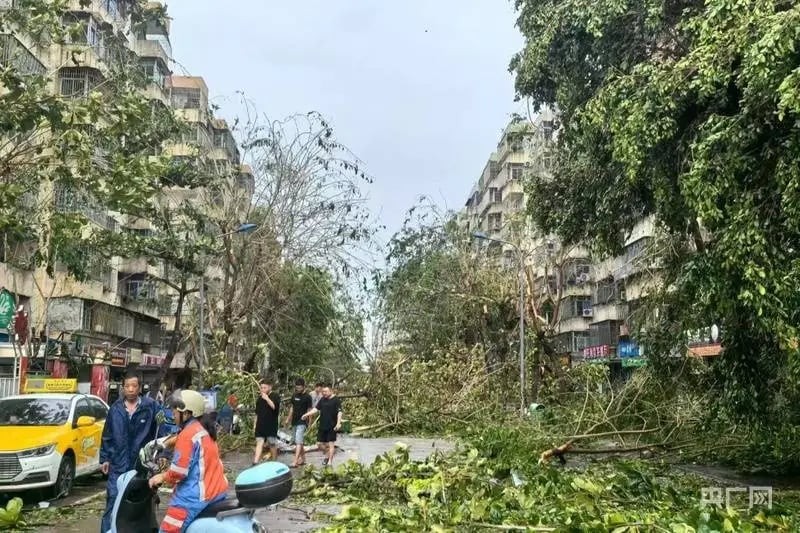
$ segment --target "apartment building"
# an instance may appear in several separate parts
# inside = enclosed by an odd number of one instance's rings
[[[546,317],[557,332],[556,344],[567,360],[573,355],[581,354],[588,342],[591,311],[592,278],[588,251],[579,247],[564,249],[552,236],[540,234],[533,229],[525,212],[527,199],[524,187],[525,176],[535,173],[547,175],[552,164],[552,148],[556,133],[556,115],[550,110],[545,109],[531,121],[517,121],[509,125],[503,133],[496,149],[490,156],[464,207],[458,215],[459,224],[468,233],[482,235],[489,238],[482,240],[488,251],[498,256],[504,268],[519,268],[520,252],[531,276],[527,290],[542,310],[547,308]]]
[[[596,280],[592,292],[590,328],[586,346],[575,360],[587,362],[609,364],[613,376],[624,377],[629,373],[627,369],[643,365],[645,361],[645,351],[634,336],[642,311],[646,310],[648,296],[659,284],[658,263],[653,254],[654,225],[652,219],[648,218],[637,223],[627,238],[621,255],[595,262],[592,266]]]
[[[52,91],[67,98],[82,98],[103,82],[114,62],[135,62],[148,79],[144,94],[153,102],[174,108],[176,113],[190,124],[191,132],[163,150],[174,158],[206,157],[232,170],[243,202],[249,203],[252,192],[252,170],[242,166],[237,146],[226,123],[213,117],[208,104],[208,89],[202,78],[171,76],[172,52],[168,21],[153,18],[142,30],[133,31],[125,0],[92,0],[85,5],[78,0],[71,0],[64,24],[81,28],[64,44],[38,45],[25,35],[10,32],[0,35],[0,64],[11,62],[23,71],[38,74],[52,73]],[[59,268],[51,277],[42,269],[31,271],[13,267],[11,259],[22,250],[26,243],[10,243],[3,239],[0,248],[0,286],[11,293],[28,312],[35,337],[67,345],[73,354],[90,361],[98,354],[112,352],[112,366],[122,369],[130,363],[155,367],[161,363],[169,324],[163,321],[169,314],[169,292],[152,278],[162,273],[143,258],[115,258],[110,262],[89,250],[83,250],[90,258],[95,255],[87,281],[80,283]],[[113,231],[146,234],[155,230],[150,222],[110,212],[77,190],[53,190],[54,209],[81,212],[92,222]],[[11,364],[13,352],[6,333],[0,331],[0,367]],[[177,185],[174,190],[164,191],[178,201],[191,201],[190,194]],[[9,0],[0,0],[0,9],[11,4]]]
[[[524,212],[527,199],[524,189],[524,178],[530,173],[547,176],[552,164],[552,148],[557,132],[557,114],[546,109],[531,121],[513,123],[504,131],[496,151],[491,154],[463,209],[456,216],[465,232],[482,234],[489,238],[483,240],[488,249],[501,256],[503,265],[508,268],[518,268],[517,250],[521,250],[530,274],[528,291],[556,332],[555,345],[565,363],[574,364],[588,362],[608,364],[617,374],[624,375],[626,369],[644,364],[644,350],[631,335],[635,328],[638,311],[646,304],[646,296],[657,284],[656,266],[650,252],[654,231],[652,220],[642,220],[628,237],[623,255],[599,261],[593,260],[588,250],[582,246],[565,247],[553,235],[542,235],[531,227]]]

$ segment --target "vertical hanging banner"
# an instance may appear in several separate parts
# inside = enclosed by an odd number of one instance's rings
[[[0,289],[0,329],[4,329],[8,330],[13,320],[15,309],[15,300],[12,294],[5,289]]]

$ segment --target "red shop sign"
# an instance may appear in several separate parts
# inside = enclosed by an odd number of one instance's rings
[[[607,358],[610,353],[609,345],[598,345],[584,348],[583,353],[585,359],[594,359]]]

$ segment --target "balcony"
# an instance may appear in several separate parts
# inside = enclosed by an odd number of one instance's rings
[[[166,105],[169,105],[169,95],[168,90],[164,87],[154,82],[149,82],[142,90],[143,95],[149,100],[156,100],[160,101]]]
[[[591,286],[588,282],[584,284],[568,284],[562,288],[562,298],[574,296],[592,296],[592,291]]]
[[[582,317],[571,317],[567,318],[563,318],[557,325],[557,329],[558,333],[577,332],[582,332],[589,331],[589,321]]]
[[[106,75],[109,71],[109,66],[108,62],[111,57],[111,51],[102,43],[92,44],[78,43],[72,44],[56,45],[60,47],[59,56],[61,65],[73,65],[82,68],[93,69]]]
[[[140,57],[145,58],[152,58],[161,60],[165,66],[168,65],[171,60],[169,54],[162,44],[162,43],[156,40],[144,39],[140,39],[135,42],[134,49],[135,53]]]
[[[623,305],[611,303],[613,304],[597,304],[593,306],[592,311],[591,322],[594,324],[609,321],[621,321],[625,320],[625,309]]]
[[[4,67],[14,67],[21,75],[42,75],[46,74],[46,68],[42,62],[37,59],[35,55],[26,48],[15,36],[8,34],[0,34],[0,64]]]
[[[517,180],[513,180],[506,183],[502,190],[503,196],[507,198],[510,196],[519,196],[524,195],[524,187],[521,181]]]
[[[93,14],[103,21],[120,29],[125,25],[126,14],[124,10],[124,0],[69,0],[67,8],[71,11],[82,12],[88,12]]]
[[[88,194],[65,187],[57,187],[54,192],[55,206],[58,211],[62,213],[77,213],[83,215],[90,221],[101,227],[113,232],[118,231],[118,223],[101,205]]]

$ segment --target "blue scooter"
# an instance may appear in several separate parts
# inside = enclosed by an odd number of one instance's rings
[[[230,497],[220,502],[210,505],[186,528],[186,533],[267,533],[267,529],[254,518],[255,511],[284,501],[290,495],[293,484],[292,473],[286,465],[278,462],[266,462],[241,472],[235,482],[235,498]],[[137,468],[120,476],[117,481],[118,493],[111,516],[112,526],[109,533],[157,533],[159,526],[156,511],[159,501],[158,491],[149,487],[149,478],[160,470],[164,462],[159,460],[165,450],[164,443],[169,437],[165,437],[148,444],[141,452]]]

